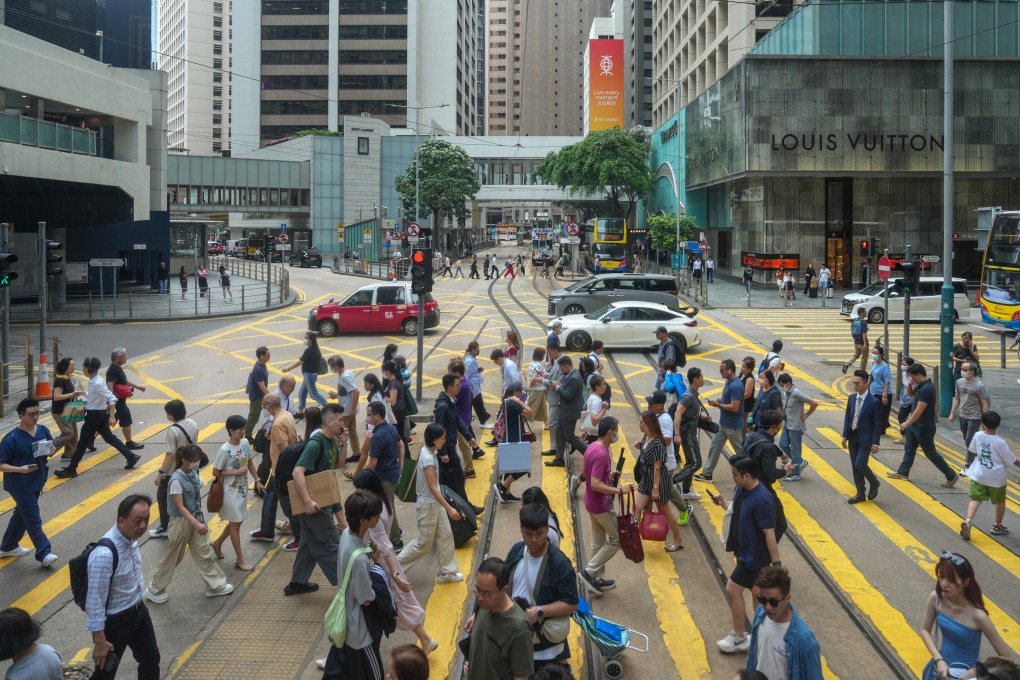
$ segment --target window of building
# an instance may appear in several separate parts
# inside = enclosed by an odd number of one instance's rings
[[[324,64],[328,64],[328,54],[327,50],[263,50],[261,53],[261,63],[264,65],[293,65]]]
[[[222,97],[223,92],[222,91],[222,87],[220,86],[214,86],[213,89],[213,96],[216,97]]]
[[[401,65],[407,63],[407,50],[341,50],[339,53],[339,64]]]
[[[213,37],[214,41],[219,42],[221,42],[223,38],[223,32],[221,31],[213,31]]]
[[[213,9],[214,13],[222,13],[223,11],[223,3],[219,2],[215,2],[214,4],[213,2]]]
[[[324,40],[328,39],[328,31],[329,27],[326,25],[308,25],[304,26],[298,25],[276,26],[272,25],[270,26],[262,26],[262,38],[266,40]]]
[[[262,15],[324,15],[328,14],[329,3],[328,0],[295,2],[292,0],[263,0],[262,5]]]
[[[367,39],[380,40],[390,39],[391,40],[406,40],[407,36],[407,26],[383,25],[372,25],[368,26],[339,26],[339,40],[363,40]]]
[[[223,18],[219,16],[214,16],[213,19],[213,26],[216,27],[222,27],[223,25]]]

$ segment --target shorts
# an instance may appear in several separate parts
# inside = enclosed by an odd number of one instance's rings
[[[969,486],[968,495],[970,500],[987,501],[997,504],[1005,501],[1006,497],[1006,487],[989,487],[975,481],[971,480]]]
[[[125,400],[121,399],[116,402],[115,407],[115,412],[116,418],[121,428],[127,427],[133,424],[131,413]]]
[[[761,570],[759,569],[752,570],[745,567],[742,563],[738,561],[736,566],[730,576],[730,579],[736,584],[748,589],[752,589]]]

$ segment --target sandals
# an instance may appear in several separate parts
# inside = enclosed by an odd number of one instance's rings
[[[251,572],[255,568],[251,564],[246,562],[242,563],[241,561],[235,561],[234,567],[239,570],[245,572]]]
[[[224,556],[222,552],[222,549],[214,545],[212,545],[213,550],[215,555],[218,560],[223,560]]]
[[[671,544],[666,544],[665,549],[666,552],[671,553],[679,551],[684,549],[684,544],[673,544],[669,543]]]

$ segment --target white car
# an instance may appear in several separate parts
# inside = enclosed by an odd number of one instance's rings
[[[645,302],[614,302],[589,314],[555,317],[549,323],[549,330],[557,321],[563,324],[561,336],[566,349],[574,351],[586,351],[593,340],[601,340],[608,347],[647,349],[657,344],[655,330],[660,326],[666,327],[668,334],[677,340],[685,350],[700,345],[701,339],[696,319],[661,304]]]
[[[857,318],[859,309],[863,308],[866,312],[869,323],[880,324],[884,322],[885,315],[884,282],[878,281],[856,293],[848,294],[842,299],[840,314],[851,319]],[[920,277],[911,299],[911,321],[940,321],[942,277]],[[905,313],[904,297],[899,278],[889,279],[889,321],[903,321]],[[954,289],[954,320],[958,321],[962,313],[969,316],[970,301],[968,296],[966,279],[953,277],[952,282]]]

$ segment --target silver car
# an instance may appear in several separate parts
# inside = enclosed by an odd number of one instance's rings
[[[604,307],[612,302],[647,302],[661,304],[673,309],[678,308],[677,281],[670,275],[654,274],[611,273],[597,275],[583,280],[563,289],[553,291],[548,297],[548,313],[553,316],[584,314]]]

